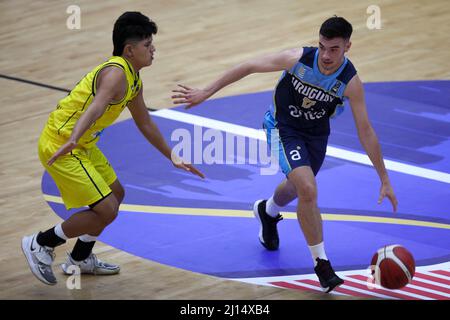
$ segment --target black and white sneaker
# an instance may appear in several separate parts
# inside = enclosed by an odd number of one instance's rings
[[[314,270],[319,279],[322,288],[324,292],[330,292],[338,286],[343,285],[344,281],[336,275],[329,261],[324,259],[316,258],[317,264]]]
[[[31,270],[34,275],[41,281],[46,284],[51,285],[55,285],[57,282],[52,270],[52,264],[54,260],[54,255],[53,248],[48,247],[39,245],[36,240],[37,234],[32,235],[23,237],[22,242],[22,249]]]
[[[283,218],[279,213],[277,217],[272,217],[266,213],[266,200],[259,200],[254,203],[253,211],[256,218],[257,218],[261,225],[259,233],[259,239],[261,243],[266,249],[271,250],[277,250],[279,246],[279,238],[277,228],[277,223],[283,219]]]

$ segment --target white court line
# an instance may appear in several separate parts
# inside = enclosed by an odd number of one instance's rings
[[[263,130],[259,130],[226,122],[190,114],[168,109],[162,109],[157,111],[151,112],[151,115],[172,120],[199,126],[218,130],[259,140],[266,140],[265,134]],[[430,169],[423,168],[394,161],[390,160],[384,160],[387,169],[389,170],[429,179],[450,184],[450,174]],[[367,155],[360,153],[331,146],[327,146],[327,156],[328,156],[366,165],[373,166]]]
[[[408,283],[407,287],[413,289],[438,295],[446,297],[446,298],[450,298],[450,295],[449,295],[444,292],[431,289],[415,285],[409,284]],[[415,294],[407,291],[401,290],[403,289],[393,290],[384,288],[378,285],[373,284],[375,288],[376,289],[385,290],[404,295],[417,298],[421,297],[423,297],[419,299],[423,299],[427,298],[426,296],[419,294]],[[344,280],[347,279],[350,281],[365,285],[367,285],[367,282],[357,279],[348,277],[344,277]],[[371,292],[371,291],[368,287],[368,291]],[[350,283],[349,286],[351,286]],[[391,295],[390,298],[392,298]]]
[[[241,282],[259,285],[270,286],[270,287],[287,289],[287,288],[280,285],[277,285],[273,284],[269,281],[265,281],[266,278],[250,278],[246,279],[226,279]],[[294,279],[289,279],[289,277],[283,277],[283,279],[276,279],[272,282],[284,282],[296,285],[297,286],[303,287],[305,289],[309,289],[313,290],[317,292],[323,293],[323,290],[317,286],[295,281]],[[350,298],[350,295],[334,291],[333,291],[329,294],[338,295],[349,296]],[[298,276],[292,276],[296,279],[298,279]],[[313,279],[312,276],[311,279]]]
[[[413,280],[415,280],[428,284],[444,288],[445,289],[450,289],[450,286],[439,282],[437,282],[422,278],[420,275],[415,274],[413,278]],[[428,273],[422,272],[419,273],[427,274]],[[429,275],[434,275],[434,273],[430,273]]]
[[[395,297],[389,296],[383,294],[368,290],[366,290],[351,286],[352,285],[346,285],[345,283],[342,285],[338,287],[340,288],[348,290],[349,290],[363,294],[380,298],[387,299],[400,300],[396,298]]]
[[[418,272],[429,276],[433,276],[433,277],[448,281],[449,281],[449,277],[447,276],[436,273],[431,272],[431,270],[426,270],[428,271],[418,271]],[[450,288],[448,285],[447,288]],[[420,277],[419,274],[418,277]]]

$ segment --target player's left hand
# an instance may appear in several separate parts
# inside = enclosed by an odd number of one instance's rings
[[[180,163],[182,164],[174,164],[174,166],[180,169],[182,169],[192,173],[202,178],[203,179],[205,178],[204,174],[200,171],[190,164],[184,163]]]
[[[171,159],[171,160],[173,164],[175,167],[192,173],[202,178],[203,180],[205,177],[205,175],[191,164],[185,162],[174,154],[172,152]]]
[[[378,200],[378,204],[382,204],[381,203],[386,196],[390,201],[393,207],[393,211],[396,212],[397,210],[397,208],[398,202],[391,185],[389,182],[386,182],[382,184],[380,192],[380,195]]]

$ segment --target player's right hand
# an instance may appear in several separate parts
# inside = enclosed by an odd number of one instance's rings
[[[380,195],[378,200],[378,204],[382,204],[381,203],[386,196],[390,201],[392,205],[394,213],[395,212],[397,211],[398,201],[396,197],[392,187],[390,183],[389,182],[385,182],[384,184],[383,182],[380,191]]]
[[[199,104],[205,100],[210,96],[209,93],[202,89],[191,88],[184,85],[178,84],[178,88],[171,91],[177,94],[172,95],[173,103],[176,104],[186,104],[185,109],[190,109],[190,108]]]
[[[48,159],[47,165],[50,166],[57,160],[57,158],[72,151],[77,145],[77,143],[73,141],[69,140],[69,141],[60,147],[52,156],[49,160]]]

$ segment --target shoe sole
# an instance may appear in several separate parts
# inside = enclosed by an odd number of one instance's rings
[[[36,270],[35,264],[31,255],[28,249],[30,245],[29,241],[30,237],[28,236],[23,238],[22,239],[21,247],[23,253],[26,258],[29,267],[33,275],[39,280],[45,284],[50,285],[56,285],[56,282],[52,283],[48,281],[44,278],[42,276],[38,270]]]
[[[329,287],[323,288],[322,286],[322,288],[323,292],[327,293],[331,293],[330,292],[344,284],[344,281],[342,281],[342,282],[335,285],[331,287]]]

